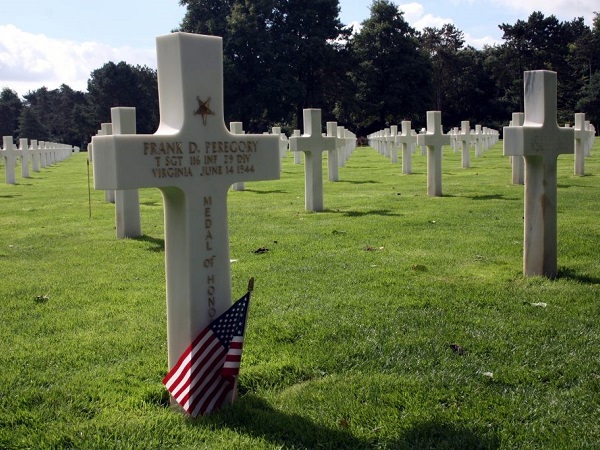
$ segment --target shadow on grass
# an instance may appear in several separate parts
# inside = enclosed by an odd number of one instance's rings
[[[6,199],[20,197],[23,195],[19,194],[16,194],[18,195],[0,195],[0,198],[8,198]]]
[[[380,184],[382,183],[377,181],[371,180],[358,181],[354,180],[339,180],[336,182],[343,183],[354,184],[358,185],[367,184]]]
[[[507,198],[500,194],[492,194],[488,195],[477,195],[469,197],[473,200],[518,200],[515,198]]]
[[[579,274],[574,270],[569,268],[561,267],[558,271],[557,279],[564,279],[571,280],[586,284],[600,284],[600,278],[588,276],[589,275],[583,275]]]
[[[497,437],[456,426],[452,424],[445,424],[434,420],[418,424],[407,430],[399,432],[399,436],[390,438],[375,436],[369,438],[353,436],[346,421],[334,428],[315,423],[306,417],[277,410],[264,400],[253,395],[246,395],[238,400],[233,407],[226,408],[217,413],[195,421],[190,421],[191,426],[198,427],[227,427],[236,432],[247,434],[256,438],[265,440],[281,448],[369,449],[374,448],[390,448],[401,449],[434,448],[487,449],[497,449],[500,443]]]
[[[165,244],[164,239],[160,238],[155,238],[144,234],[144,235],[130,239],[141,242],[145,242],[151,244],[148,249],[149,251],[154,252],[164,252],[165,248]]]
[[[287,191],[279,190],[262,190],[248,189],[244,189],[244,192],[249,192],[257,194],[285,194],[289,193]]]
[[[158,201],[147,201],[145,202],[140,202],[141,205],[148,206],[162,206],[162,202]]]
[[[404,214],[400,214],[393,212],[389,210],[382,210],[360,211],[347,211],[327,209],[326,208],[325,212],[333,213],[342,214],[347,217],[362,217],[372,215],[382,216],[389,217],[399,217],[404,216]]]

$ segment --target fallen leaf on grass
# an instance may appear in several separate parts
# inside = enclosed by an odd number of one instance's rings
[[[539,302],[535,303],[531,303],[532,306],[537,307],[545,308],[547,307],[547,303],[543,302]]]
[[[269,251],[269,249],[265,247],[261,247],[256,250],[252,252],[255,254],[261,254],[265,253]]]
[[[338,425],[342,428],[348,428],[350,424],[350,420],[346,418],[342,418],[338,421]]]
[[[466,353],[466,352],[460,345],[453,343],[454,344],[450,344],[450,347],[454,352],[460,354],[458,355],[462,355]]]

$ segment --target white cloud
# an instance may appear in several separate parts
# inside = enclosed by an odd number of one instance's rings
[[[498,45],[502,43],[502,41],[494,38],[490,36],[485,36],[481,38],[476,38],[472,36],[472,35],[468,33],[464,33],[464,37],[466,45],[470,45],[471,46],[478,49],[482,49],[486,45],[492,46],[498,44]]]
[[[412,24],[413,23],[421,18],[424,12],[424,8],[422,4],[418,3],[410,3],[406,4],[402,4],[398,6],[400,11],[404,12],[404,16],[405,20]]]
[[[404,12],[404,18],[412,27],[420,31],[427,27],[441,28],[445,24],[452,24],[455,22],[450,18],[444,18],[430,14],[426,14],[423,5],[418,3],[399,4],[399,9]]]
[[[577,17],[583,17],[588,25],[591,25],[594,11],[600,11],[600,6],[597,0],[529,0],[525,1],[521,0],[492,0],[495,4],[509,8],[514,11],[523,13],[528,15],[535,11],[541,11],[545,16],[554,15],[561,20],[571,20]]]
[[[0,89],[8,87],[21,94],[45,86],[52,90],[65,83],[74,89],[85,91],[90,73],[110,61],[144,65],[156,68],[155,50],[135,49],[128,47],[115,48],[101,43],[53,39],[41,34],[28,33],[12,25],[0,25]]]

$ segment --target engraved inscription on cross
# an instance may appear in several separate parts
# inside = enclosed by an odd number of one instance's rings
[[[557,121],[557,73],[549,71],[527,71],[524,75],[525,112],[523,126],[504,127],[504,156],[523,157],[525,161],[524,242],[524,259],[523,268],[525,276],[540,275],[552,278],[557,275],[557,159],[559,154],[574,153],[574,129],[559,128]]]
[[[160,125],[155,134],[98,136],[93,138],[95,189],[132,189],[156,187],[161,190],[164,203],[168,355],[169,368],[173,367],[179,357],[201,331],[232,304],[227,213],[227,191],[232,183],[243,181],[278,179],[280,175],[279,137],[271,135],[239,135],[230,133],[225,126],[223,112],[223,79],[222,38],[181,33],[157,37],[158,74]]]
[[[303,118],[304,134],[301,136],[292,136],[290,139],[290,150],[293,152],[304,152],[305,156],[305,209],[308,211],[323,211],[323,183],[322,152],[325,151],[331,152],[336,151],[336,137],[322,137],[321,113],[321,109],[303,109]]]
[[[441,115],[441,111],[427,111],[427,133],[418,135],[418,145],[427,146],[427,190],[428,196],[442,196],[442,151],[443,145],[450,145],[450,136],[443,134],[442,130]]]

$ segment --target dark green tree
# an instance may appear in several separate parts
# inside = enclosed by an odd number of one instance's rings
[[[243,121],[248,131],[261,131],[271,124],[297,124],[297,118],[305,107],[334,108],[338,85],[332,80],[341,79],[347,73],[341,63],[344,46],[337,43],[338,38],[350,36],[339,20],[339,0],[317,0],[310,2],[298,0],[239,0],[220,2],[193,0],[184,0],[180,3],[187,6],[188,10],[178,30],[188,32],[214,34],[223,37],[224,61],[225,121]]]
[[[18,136],[20,138],[34,139],[40,141],[54,141],[46,128],[38,118],[37,115],[32,107],[24,107],[21,112],[19,119]]]
[[[25,95],[25,105],[29,111],[44,128],[46,135],[45,140],[75,145],[81,147],[87,142],[88,137],[95,129],[89,119],[86,95],[82,92],[76,91],[64,84],[59,89],[49,90],[45,87],[29,92]]]
[[[596,71],[591,77],[590,82],[583,87],[581,93],[579,100],[576,105],[577,111],[586,113],[586,120],[590,120],[597,128],[600,123],[600,71]]]
[[[571,120],[576,101],[576,95],[581,86],[581,70],[572,65],[572,54],[578,35],[584,32],[585,26],[582,19],[576,19],[572,22],[561,22],[553,15],[546,17],[540,12],[533,12],[526,21],[518,20],[514,25],[502,24],[498,26],[503,32],[504,43],[495,49],[495,54],[488,60],[488,64],[494,68],[495,80],[501,90],[502,100],[509,104],[512,111],[523,111],[523,72],[530,70],[552,70],[558,73],[559,90],[558,94],[559,120]]]
[[[432,98],[431,65],[425,52],[420,49],[418,34],[405,20],[402,13],[396,5],[387,0],[374,0],[369,18],[363,22],[361,31],[357,33],[351,42],[351,49],[356,63],[351,75],[356,88],[356,101],[361,115],[354,118],[366,133],[382,128],[389,124],[398,123],[404,119],[418,120],[424,125],[424,116]]]
[[[17,130],[19,122],[19,119],[23,105],[21,100],[16,92],[8,88],[4,88],[0,94],[0,137],[5,136],[12,136],[13,138],[17,138]]]
[[[432,68],[433,102],[432,109],[442,111],[446,110],[446,97],[450,92],[456,82],[456,78],[460,75],[464,58],[460,58],[459,52],[463,48],[464,40],[464,34],[452,24],[445,24],[440,29],[428,27],[423,30],[421,38],[421,44],[423,49],[429,56]]]
[[[92,72],[88,82],[88,92],[87,97],[90,110],[90,120],[97,130],[102,122],[111,122],[111,107],[136,107],[137,132],[141,134],[151,134],[155,132],[158,126],[159,117],[157,80],[155,71],[144,66],[133,66],[123,62],[116,63],[110,62]]]

